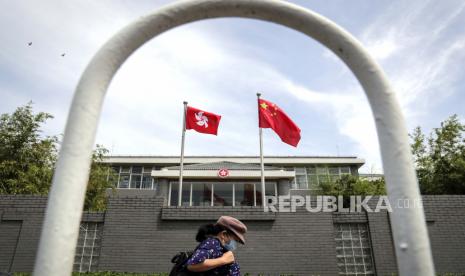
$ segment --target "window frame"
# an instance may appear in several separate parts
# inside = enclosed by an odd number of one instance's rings
[[[129,165],[117,165],[119,166],[112,165],[112,169],[118,167],[118,172],[114,171],[118,174],[117,179],[116,188],[118,189],[122,189],[145,190],[156,190],[156,183],[155,178],[151,176],[151,171],[155,168],[154,166],[134,165],[135,166]],[[121,175],[129,175],[129,182],[128,187],[121,187],[120,184],[121,179]],[[137,176],[141,176],[141,178],[139,182],[139,188],[132,188],[131,186],[133,178],[133,176]],[[150,186],[149,188],[144,188],[144,176],[149,176],[151,177]],[[133,167],[141,167],[140,173],[133,173]],[[150,173],[149,172],[149,168],[151,168]],[[125,168],[124,172],[123,168]]]
[[[307,167],[294,167],[294,171],[296,175],[293,182],[294,188],[294,190],[305,190],[309,189],[308,186],[308,181],[307,177],[308,175],[307,171]],[[299,175],[301,177],[305,176],[305,187],[300,186],[297,180]],[[303,173],[301,172],[298,173],[298,169],[303,169],[304,171]]]
[[[89,272],[93,272],[97,271],[98,266],[100,259],[100,253],[102,245],[103,223],[99,222],[81,222],[80,227],[79,233],[81,234],[81,229],[83,230],[84,234],[82,245],[80,244],[81,236],[79,236],[76,248],[73,265],[73,271],[81,273]],[[90,248],[90,258],[88,263],[84,263],[84,258],[89,256],[86,256],[86,249]],[[80,257],[79,262],[75,262],[77,257]],[[100,241],[99,243],[96,243],[96,239]],[[82,248],[82,250],[77,250],[78,248]],[[76,266],[79,266],[79,269],[76,269]],[[89,237],[90,234],[91,236],[93,231],[93,236]],[[91,240],[91,243],[86,241]]]
[[[214,192],[216,184],[222,184],[220,185],[228,184],[232,185],[232,205],[224,206],[222,207],[242,207],[240,206],[236,206],[235,201],[235,184],[254,184],[254,203],[253,207],[259,206],[261,205],[257,205],[256,195],[257,191],[257,185],[261,185],[261,182],[255,181],[238,182],[238,181],[229,182],[225,182],[213,181],[212,182],[206,181],[183,181],[183,188],[184,190],[184,185],[189,184],[189,195],[190,193],[189,201],[189,205],[184,207],[199,207],[197,206],[192,206],[192,189],[193,183],[203,183],[211,185],[210,202],[210,207],[214,207]],[[168,206],[179,206],[177,205],[172,205],[172,185],[179,185],[179,181],[169,181],[168,194]],[[272,184],[274,187],[274,196],[277,196],[278,192],[277,185],[277,181],[268,181],[264,184]],[[265,189],[265,193],[261,193],[266,195],[266,186]]]
[[[346,272],[337,272],[341,275],[369,275],[373,276],[377,274],[375,264],[373,253],[373,247],[371,239],[370,230],[368,223],[334,223],[334,237],[336,248],[336,259],[337,267],[344,267]],[[355,272],[347,271],[347,264],[353,264]],[[349,238],[344,238],[344,227],[349,233]],[[360,249],[361,255],[356,255],[354,249]],[[351,249],[352,253],[351,255],[345,253],[346,249]],[[362,265],[364,271],[360,272],[356,270]],[[362,263],[357,263],[356,261],[357,257],[362,259]],[[366,233],[366,237],[362,239],[362,230]],[[350,242],[350,247],[345,246],[345,241]],[[368,249],[370,254],[365,254],[364,249]],[[358,231],[358,239],[353,235]],[[338,249],[342,251],[342,255],[338,255]],[[354,240],[358,242],[358,246],[355,246]],[[367,271],[367,267],[371,267],[372,270]],[[342,258],[343,263],[338,261]],[[341,234],[339,239],[339,233]],[[369,263],[365,262],[369,260]]]
[[[292,168],[296,174],[296,176],[291,183],[291,190],[319,190],[319,186],[325,181],[329,181],[336,176],[339,180],[343,175],[352,175],[352,169],[350,165],[339,166],[321,165],[317,165],[302,167],[292,167]],[[296,178],[304,176],[302,173],[298,173],[298,169],[302,170],[300,169],[305,168],[306,176],[305,182],[307,188],[300,187]],[[309,178],[310,176],[316,178],[316,185],[310,186]],[[333,168],[337,168],[337,173],[330,173],[330,169],[335,169]],[[348,172],[342,172],[344,168],[348,169]],[[325,173],[321,173],[323,169]]]

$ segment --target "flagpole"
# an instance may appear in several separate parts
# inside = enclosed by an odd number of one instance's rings
[[[261,173],[261,180],[262,200],[262,205],[265,209],[266,204],[265,195],[265,185],[264,166],[263,147],[262,129],[259,124],[259,133],[260,149],[260,153]],[[259,104],[261,93],[257,93],[257,103]],[[260,119],[260,107],[259,105],[257,111],[258,109],[259,121]]]
[[[183,175],[184,155],[185,134],[186,130],[186,120],[187,106],[188,102],[184,100],[183,105],[184,103],[184,114],[183,119],[182,134],[181,149],[180,166],[179,179],[178,198],[178,206],[182,206],[182,193]]]

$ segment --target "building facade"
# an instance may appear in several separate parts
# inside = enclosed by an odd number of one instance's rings
[[[260,161],[258,157],[211,156],[211,157],[194,156],[184,158],[182,194],[182,206],[258,206],[262,204],[261,177]],[[264,175],[266,180],[265,195],[286,195],[295,193],[314,194],[318,192],[320,184],[336,180],[345,174],[358,175],[358,169],[364,164],[364,160],[356,157],[282,157],[265,157]],[[138,189],[142,190],[153,189],[157,191],[157,195],[164,198],[167,206],[178,206],[180,168],[179,163],[179,157],[137,157],[119,156],[107,158],[105,162],[110,163],[116,175],[115,185],[120,195],[131,194]]]
[[[260,169],[258,157],[187,157],[185,160],[181,207],[177,201],[178,195],[179,157],[109,157],[106,161],[111,164],[117,176],[115,183],[118,189],[109,192],[108,208],[105,212],[83,213],[74,267],[74,271],[111,271],[148,273],[169,271],[171,258],[177,251],[193,249],[196,244],[194,239],[198,226],[215,221],[220,215],[231,215],[241,220],[248,226],[247,243],[234,252],[243,274],[258,275],[390,275],[397,272],[389,214],[386,210],[378,212],[309,212],[301,206],[293,212],[265,212],[261,206]],[[46,204],[46,197],[0,195],[0,271],[31,272],[33,266]],[[295,194],[311,195],[318,192],[318,185],[327,181],[332,181],[346,174],[356,175],[364,160],[354,157],[266,157],[265,162],[266,188],[265,195],[285,196]],[[425,196],[423,202],[437,271],[443,273],[465,273],[465,196]]]

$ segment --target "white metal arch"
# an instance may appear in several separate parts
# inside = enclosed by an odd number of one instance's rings
[[[253,18],[277,23],[304,33],[318,41],[339,56],[352,71],[364,89],[369,101],[374,116],[378,134],[389,199],[393,203],[405,199],[418,202],[421,200],[408,142],[408,136],[401,110],[395,96],[382,70],[355,38],[331,21],[314,12],[284,1],[262,0],[196,0],[178,2],[165,7],[137,20],[123,29],[114,36],[97,52],[84,72],[76,89],[69,115],[49,198],[34,272],[35,276],[70,275],[73,265],[75,248],[77,241],[93,146],[104,97],[110,82],[118,69],[133,52],[146,42],[163,32],[183,24],[207,18],[232,17]],[[424,214],[422,207],[404,209],[395,209],[391,215],[393,233],[399,272],[402,275],[434,275],[434,269]]]

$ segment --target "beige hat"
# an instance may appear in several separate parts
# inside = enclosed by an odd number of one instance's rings
[[[233,217],[229,216],[222,216],[218,219],[217,224],[221,225],[233,233],[239,238],[239,242],[240,242],[245,245],[245,240],[244,235],[247,231],[247,227],[239,220]]]

